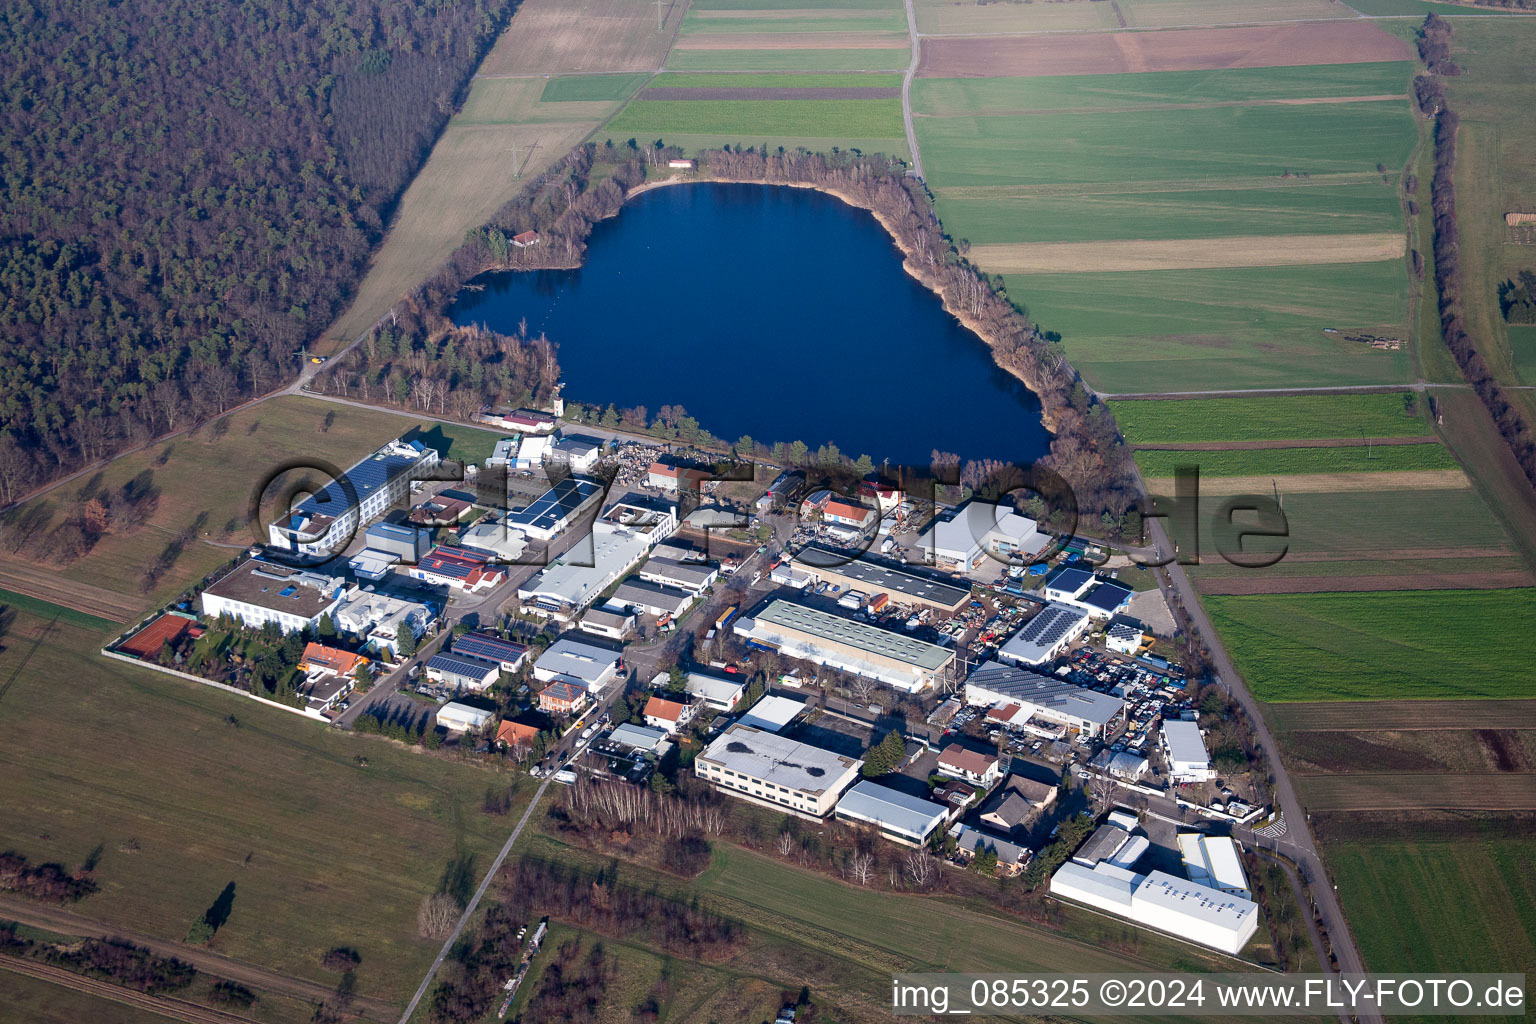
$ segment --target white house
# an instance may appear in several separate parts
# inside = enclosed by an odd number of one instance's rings
[[[586,642],[570,634],[557,640],[534,662],[533,671],[535,678],[542,682],[551,682],[559,680],[575,681],[595,695],[616,677],[621,660],[620,652]]]
[[[941,751],[938,758],[938,769],[940,773],[959,778],[979,786],[990,787],[1000,778],[998,758],[994,755],[973,751],[956,744],[950,744]]]
[[[1139,625],[1123,619],[1115,619],[1107,626],[1105,637],[1105,646],[1109,650],[1125,654],[1133,654],[1138,651],[1145,638],[1145,634]]]
[[[686,688],[689,695],[701,701],[708,707],[717,711],[730,711],[736,707],[745,689],[744,684],[704,673],[690,672],[687,677]]]
[[[388,652],[391,657],[399,656],[398,639],[401,625],[408,627],[413,638],[418,640],[435,625],[436,617],[431,607],[425,603],[376,592],[370,589],[352,588],[332,613],[332,619],[338,633],[366,641],[379,651]]]

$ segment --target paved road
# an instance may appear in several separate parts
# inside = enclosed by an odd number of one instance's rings
[[[0,895],[0,918],[65,935],[98,938],[120,938],[149,949],[157,955],[175,957],[220,978],[236,981],[255,989],[304,1001],[322,1002],[335,993],[335,988],[316,982],[295,978],[230,958],[204,948],[161,939],[138,932],[110,926],[58,907]],[[397,1004],[369,997],[354,997],[354,1008],[383,1020],[392,1016]],[[11,958],[0,957],[0,964],[8,963]]]
[[[550,783],[547,779],[540,784],[528,806],[504,844],[461,916],[452,933],[446,940],[426,975],[400,1018],[400,1024],[408,1024],[417,1007],[429,988],[437,972],[459,938],[491,883],[507,857],[516,841],[536,810]]]
[[[911,85],[919,63],[920,55],[920,38],[917,27],[913,0],[905,0],[906,17],[909,31],[909,44],[911,51],[909,66],[905,71],[901,91],[901,100],[905,134],[910,153],[912,173],[919,179],[925,179],[922,163],[914,128],[911,101]]]

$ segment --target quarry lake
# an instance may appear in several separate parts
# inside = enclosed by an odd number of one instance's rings
[[[901,254],[872,214],[814,190],[759,185],[701,184],[653,189],[632,199],[617,217],[596,225],[581,269],[494,273],[481,276],[450,310],[453,320],[515,334],[520,321],[557,344],[567,399],[592,405],[645,406],[653,417],[662,405],[680,405],[706,429],[729,441],[746,434],[761,442],[802,440],[813,449],[829,441],[851,457],[867,453],[874,461],[926,465],[935,449],[970,459],[1034,460],[1044,454],[1051,438],[1041,423],[1039,401],[1022,383],[996,366],[986,345],[943,309],[939,298],[903,271]]]

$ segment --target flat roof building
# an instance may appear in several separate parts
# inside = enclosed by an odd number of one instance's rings
[[[387,652],[392,658],[399,654],[399,638],[402,624],[408,628],[413,639],[420,639],[436,623],[436,614],[430,604],[369,589],[355,588],[348,592],[332,613],[333,624],[339,633],[357,638],[371,645],[376,651]]]
[[[395,555],[397,560],[409,563],[417,560],[431,547],[429,530],[418,529],[415,525],[385,522],[371,524],[365,531],[365,544],[368,549]]]
[[[580,435],[566,435],[554,443],[549,454],[550,461],[565,465],[573,473],[586,473],[597,464],[603,443],[597,439]]]
[[[1253,936],[1258,926],[1258,907],[1253,901],[1157,871],[1143,876],[1104,861],[1091,868],[1070,861],[1057,870],[1050,883],[1051,894],[1126,918],[1143,926],[1208,946],[1236,956]]]
[[[612,649],[588,642],[568,634],[555,641],[534,663],[533,671],[536,678],[545,682],[562,679],[577,681],[592,693],[600,693],[616,676],[621,659],[621,653]]]
[[[783,600],[774,600],[754,617],[739,619],[734,632],[770,649],[777,649],[787,657],[810,661],[877,680],[909,693],[924,690],[945,677],[955,662],[953,651],[884,629]]]
[[[942,825],[947,815],[947,808],[943,805],[862,779],[846,792],[837,803],[835,813],[836,819],[874,826],[882,837],[902,845],[922,848]]]
[[[831,551],[810,547],[794,563],[812,577],[841,587],[855,589],[869,594],[886,592],[893,604],[933,609],[951,616],[966,605],[971,596],[970,588],[937,581],[863,557],[847,562]]]
[[[697,561],[676,561],[664,558],[652,557],[641,566],[638,574],[641,580],[686,591],[697,597],[718,578],[718,570],[714,567]]]
[[[681,590],[636,580],[629,580],[619,586],[606,604],[611,607],[625,608],[641,614],[647,614],[659,617],[665,615],[676,617],[689,607],[695,599],[694,595]]]
[[[738,723],[733,725],[711,743],[694,761],[694,772],[731,795],[779,809],[788,809],[806,817],[823,818],[832,811],[841,793],[859,777],[861,761]]]
[[[1053,660],[1087,629],[1090,619],[1084,610],[1067,605],[1055,603],[1049,604],[1029,620],[997,650],[997,655],[1001,660],[1020,665],[1035,666]]]
[[[204,614],[212,619],[226,614],[250,628],[260,628],[271,622],[285,633],[317,627],[321,618],[335,610],[346,590],[346,584],[339,579],[251,557],[201,592],[200,603]]]
[[[777,695],[766,695],[761,698],[746,711],[739,720],[739,724],[748,725],[763,731],[775,733],[779,733],[806,709],[806,703]]]
[[[1211,780],[1216,777],[1197,722],[1177,720],[1164,720],[1160,736],[1171,779],[1176,783],[1197,783]]]
[[[699,672],[691,672],[687,674],[686,689],[689,695],[700,700],[709,708],[719,711],[730,711],[736,707],[745,688],[746,684]]]
[[[569,619],[578,615],[592,604],[608,588],[623,577],[644,558],[651,545],[647,536],[602,520],[593,524],[590,553],[580,544],[565,552],[518,589],[519,600],[531,605],[530,610]]]
[[[395,439],[343,472],[341,480],[333,480],[269,525],[268,543],[283,551],[321,558],[333,557],[342,551],[358,528],[382,516],[390,505],[409,496],[411,480],[424,478],[425,471],[439,462],[439,452],[418,442]]]
[[[985,707],[1014,704],[1022,709],[1010,718],[1013,725],[1022,725],[1035,718],[1060,724],[1092,737],[1103,736],[1124,713],[1125,702],[1120,698],[1081,687],[1055,676],[1048,676],[996,662],[985,662],[966,680],[965,697],[967,704]]]
[[[505,520],[508,526],[531,538],[546,541],[551,540],[571,525],[585,512],[596,506],[602,500],[603,486],[599,482],[579,477],[570,476],[553,484],[546,492],[522,509],[508,513]]]
[[[481,728],[495,717],[493,712],[456,702],[450,702],[437,709],[436,723],[452,733],[461,733]]]

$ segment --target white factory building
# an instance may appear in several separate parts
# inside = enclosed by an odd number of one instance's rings
[[[343,580],[251,557],[201,592],[200,601],[202,613],[212,619],[226,614],[248,627],[258,629],[271,622],[285,633],[317,627],[321,618],[333,612],[341,601],[347,587]]]
[[[991,556],[1004,561],[1026,562],[1049,546],[1050,538],[1039,532],[1035,521],[992,503],[974,500],[960,507],[949,519],[937,521],[919,538],[918,547],[939,566],[962,574],[980,567],[984,558]]]
[[[990,660],[978,667],[965,682],[965,700],[967,704],[1006,710],[1011,707],[1018,708],[1003,721],[1010,727],[1029,731],[1032,720],[1053,723],[1092,737],[1106,735],[1123,714],[1125,705],[1123,699],[1078,686],[1055,676],[1047,676]]]
[[[914,796],[862,779],[845,793],[836,805],[835,815],[837,819],[873,826],[883,838],[906,846],[923,847],[943,824],[947,816],[947,807],[934,801]]]
[[[730,795],[808,817],[823,818],[832,811],[839,797],[859,776],[862,761],[737,723],[716,738],[694,761],[694,772]]]
[[[1171,780],[1176,783],[1199,783],[1215,779],[1215,773],[1197,722],[1175,720],[1164,721],[1160,734],[1161,744],[1167,763]]]
[[[435,723],[451,733],[462,733],[478,729],[494,718],[493,712],[456,702],[449,702],[438,708]]]
[[[644,559],[651,543],[642,535],[601,520],[593,524],[590,549],[582,542],[557,558],[519,588],[518,596],[532,611],[569,619],[578,615],[588,607],[607,589],[626,575]]]
[[[1023,666],[1036,666],[1055,659],[1088,628],[1091,619],[1086,611],[1065,604],[1051,603],[1030,619],[998,649],[997,655],[1000,660]]]
[[[1252,897],[1237,844],[1231,837],[1206,835],[1199,833],[1179,833],[1177,839],[1186,871],[1191,880],[1211,887],[1228,894],[1248,899]]]
[[[343,480],[333,480],[269,525],[268,544],[283,551],[326,559],[340,553],[358,529],[383,515],[391,505],[409,496],[412,479],[421,479],[439,460],[439,452],[416,441],[394,440],[342,473]]]
[[[1226,952],[1236,957],[1256,932],[1259,921],[1258,905],[1250,900],[1155,870],[1145,876],[1103,860],[1090,868],[1074,861],[1065,864],[1051,877],[1050,894],[1130,920],[1145,927]]]

